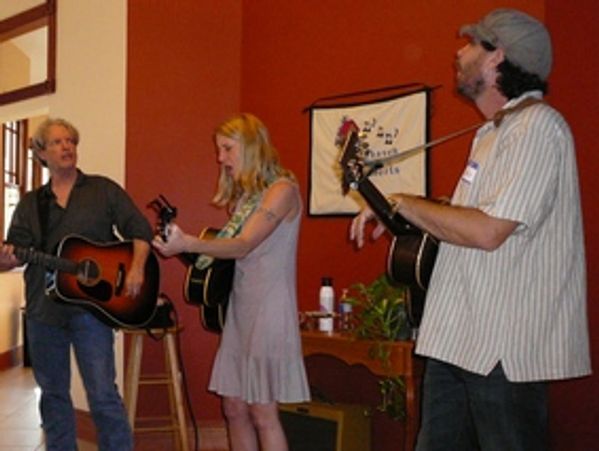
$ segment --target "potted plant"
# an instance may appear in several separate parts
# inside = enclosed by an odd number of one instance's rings
[[[344,295],[344,301],[352,305],[353,315],[353,332],[358,339],[364,339],[373,340],[375,343],[370,350],[370,356],[374,359],[378,359],[385,365],[389,365],[389,348],[385,345],[387,341],[404,340],[411,338],[411,328],[407,318],[406,303],[407,287],[402,285],[398,286],[391,284],[387,276],[383,274],[369,284],[358,283],[351,286]],[[396,376],[390,376],[380,380],[381,403],[377,408],[395,420],[405,419],[405,385],[402,377]]]

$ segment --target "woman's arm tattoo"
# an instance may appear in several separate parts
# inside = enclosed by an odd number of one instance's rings
[[[268,221],[271,221],[280,222],[281,218],[271,210],[267,208],[261,207],[257,208],[257,213],[260,213],[264,215]]]

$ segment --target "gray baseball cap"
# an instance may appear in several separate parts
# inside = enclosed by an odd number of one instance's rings
[[[479,23],[461,26],[460,35],[467,35],[479,41],[485,41],[496,47],[504,50],[507,59],[525,71],[539,76],[542,80],[546,80],[550,72],[552,64],[552,49],[550,36],[544,25],[536,19],[520,11],[512,9],[496,9],[484,17]]]

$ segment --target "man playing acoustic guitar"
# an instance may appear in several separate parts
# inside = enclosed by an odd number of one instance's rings
[[[40,409],[47,451],[71,451],[77,449],[74,410],[70,396],[70,350],[72,344],[86,391],[91,413],[97,429],[99,449],[106,451],[133,450],[133,440],[126,413],[115,383],[115,367],[113,347],[114,335],[112,328],[100,321],[86,309],[57,302],[47,290],[48,277],[53,274],[37,262],[30,262],[25,271],[27,334],[34,376],[41,389]],[[114,241],[113,227],[117,228],[123,237],[132,239],[133,254],[121,288],[108,286],[101,290],[103,296],[110,296],[111,291],[123,291],[123,295],[133,299],[143,290],[145,279],[144,268],[150,252],[149,242],[153,234],[150,225],[122,188],[106,177],[86,175],[77,168],[77,147],[80,135],[74,126],[62,119],[48,119],[40,125],[33,138],[32,145],[37,156],[50,172],[50,181],[39,189],[26,194],[16,208],[8,233],[7,242],[0,250],[0,270],[6,271],[23,264],[14,252],[18,248],[33,248],[46,253],[54,253],[57,246],[67,235],[76,234],[99,243]],[[84,282],[77,284],[83,289],[94,290]]]
[[[441,244],[429,286],[416,351],[428,358],[423,387],[422,422],[416,449],[420,451],[515,450],[544,450],[548,449],[546,381],[589,375],[590,367],[586,311],[586,280],[582,220],[574,146],[568,125],[557,111],[542,101],[552,63],[551,40],[545,27],[537,20],[517,10],[501,9],[491,12],[478,23],[462,27],[461,35],[470,39],[457,53],[456,64],[458,91],[473,102],[488,122],[477,131],[465,170],[453,194],[451,205],[443,205],[405,194],[394,195],[395,210],[409,222],[438,238]],[[373,218],[372,210],[366,209],[352,223],[350,237],[363,245],[365,222]],[[379,226],[374,232],[375,239],[382,232]]]

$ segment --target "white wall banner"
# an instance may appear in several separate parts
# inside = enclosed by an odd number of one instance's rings
[[[368,145],[369,152],[368,159],[373,160],[386,158],[425,143],[427,138],[427,103],[428,89],[421,89],[389,99],[360,104],[311,107],[311,144],[309,215],[352,215],[358,212],[365,203],[357,192],[351,190],[346,197],[342,194],[340,157],[341,149],[336,143],[337,133],[345,121],[353,121],[360,129],[361,140]],[[402,192],[418,195],[426,195],[426,153],[425,150],[398,162],[389,162],[371,174],[370,179],[383,194]]]

